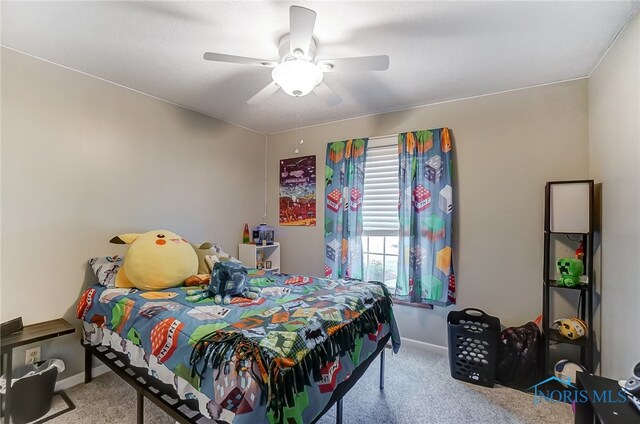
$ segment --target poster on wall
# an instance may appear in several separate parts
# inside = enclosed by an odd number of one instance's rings
[[[316,159],[315,155],[308,156],[286,159],[281,159],[280,164],[279,216],[279,223],[283,226],[316,226]]]

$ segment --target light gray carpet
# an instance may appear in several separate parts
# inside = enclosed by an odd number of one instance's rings
[[[403,347],[398,355],[392,356],[387,349],[385,389],[382,393],[378,388],[379,360],[375,361],[367,372],[344,398],[343,424],[374,424],[378,423],[401,424],[432,423],[572,423],[573,417],[570,406],[563,404],[551,404],[533,405],[533,395],[498,386],[490,389],[461,382],[450,377],[447,357]],[[49,422],[53,424],[63,424],[136,423],[135,391],[112,372],[94,379],[89,385],[78,385],[66,391],[78,408]],[[152,424],[174,424],[172,420],[154,405],[145,401],[145,422]],[[335,424],[335,407],[318,422],[322,424]],[[56,399],[54,409],[61,408],[60,401]]]

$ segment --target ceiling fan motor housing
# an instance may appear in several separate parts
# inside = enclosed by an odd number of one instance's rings
[[[312,38],[307,52],[303,52],[304,54],[300,57],[295,56],[291,51],[290,44],[290,36],[288,33],[279,39],[279,54],[281,61],[285,61],[295,59],[302,58],[312,62],[315,60],[315,57],[317,45],[315,38]]]

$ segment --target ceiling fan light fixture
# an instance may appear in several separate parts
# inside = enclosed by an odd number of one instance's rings
[[[323,72],[313,63],[302,59],[285,61],[277,65],[272,72],[272,77],[275,83],[282,88],[285,93],[292,96],[304,96],[310,93],[316,85],[317,85],[323,80]]]

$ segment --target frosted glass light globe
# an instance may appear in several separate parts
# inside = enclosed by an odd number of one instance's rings
[[[323,78],[323,72],[319,69],[317,65],[302,59],[286,61],[277,65],[272,72],[272,77],[275,82],[279,86],[288,94],[292,96],[304,96],[313,90],[313,88],[321,82]]]

